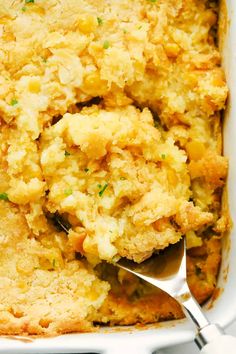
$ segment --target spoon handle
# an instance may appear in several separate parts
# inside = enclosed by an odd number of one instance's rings
[[[189,318],[190,318],[197,328],[198,332],[196,336],[195,341],[201,351],[199,352],[202,354],[225,354],[223,353],[232,354],[236,354],[236,338],[232,336],[225,334],[223,330],[219,325],[215,324],[211,324],[208,319],[203,312],[201,308],[189,291],[189,297],[185,300],[181,301],[184,311]]]
[[[231,354],[235,354],[236,352],[236,339],[235,337],[228,335],[224,334],[217,337],[203,347],[200,352],[202,354],[225,354],[223,353]]]

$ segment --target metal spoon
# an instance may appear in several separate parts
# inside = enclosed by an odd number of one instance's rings
[[[225,334],[222,328],[216,324],[211,324],[191,293],[187,283],[186,264],[186,249],[185,238],[182,238],[179,242],[166,248],[162,253],[154,255],[145,261],[139,264],[122,258],[116,265],[121,268],[133,274],[164,291],[177,300],[182,306],[184,313],[190,318],[197,328],[197,334],[195,338],[195,342],[201,350],[201,354],[224,354],[222,353],[232,354],[236,354],[236,338]]]
[[[230,354],[236,354],[236,338],[225,334],[223,330],[219,325],[210,323],[191,293],[187,283],[186,262],[186,247],[185,238],[182,238],[179,242],[166,248],[162,253],[154,255],[145,261],[139,264],[136,263],[123,258],[118,262],[115,265],[133,274],[164,291],[177,300],[182,306],[184,313],[190,318],[197,328],[197,334],[195,338],[196,343],[200,349],[202,354],[221,354],[225,353]],[[51,217],[59,228],[68,234],[70,226],[59,214],[56,214]]]

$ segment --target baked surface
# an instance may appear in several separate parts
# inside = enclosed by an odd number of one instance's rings
[[[228,162],[221,154],[222,137],[220,111],[225,107],[227,88],[216,43],[218,8],[216,2],[203,0],[136,0],[107,0],[48,0],[20,1],[0,0],[0,228],[0,334],[51,334],[93,330],[93,323],[117,325],[124,324],[148,323],[182,317],[181,310],[175,300],[111,265],[122,256],[140,262],[157,250],[163,249],[186,235],[188,247],[188,280],[192,291],[201,304],[214,292],[221,256],[221,237],[229,226],[228,214],[222,212],[221,195],[227,174]]]

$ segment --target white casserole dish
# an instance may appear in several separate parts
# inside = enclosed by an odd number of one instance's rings
[[[46,338],[30,340],[26,338],[15,337],[15,338],[0,337],[0,353],[8,354],[33,353],[87,353],[91,352],[102,353],[124,353],[147,354],[164,347],[171,346],[189,341],[193,339],[195,333],[194,329],[190,323],[184,320],[168,323],[164,323],[156,328],[142,330],[128,329],[111,332],[111,329],[102,329],[96,333],[64,335],[52,338]],[[224,131],[224,154],[229,157],[230,163],[230,167],[228,181],[228,193],[230,213],[234,223],[236,223],[236,190],[234,184],[236,177],[236,140],[235,136],[236,128],[236,100],[232,100],[236,95],[236,11],[235,0],[226,0],[229,20],[228,27],[228,31],[224,41],[223,54],[223,61],[225,68],[230,94],[226,115]],[[208,316],[211,321],[219,324],[224,327],[230,324],[236,317],[236,299],[235,295],[236,273],[236,252],[235,227],[231,229],[230,242],[230,252],[228,252],[229,248],[229,240],[225,239],[223,250],[223,261],[219,277],[218,288],[224,288],[224,291],[214,304],[213,308],[207,311]]]

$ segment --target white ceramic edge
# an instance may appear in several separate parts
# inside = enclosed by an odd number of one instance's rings
[[[37,339],[27,343],[22,341],[0,337],[0,354],[22,354],[30,353],[34,354],[53,353],[86,353],[90,352],[115,354],[124,353],[148,354],[157,349],[175,345],[189,341],[194,338],[194,328],[186,321],[176,321],[156,329],[150,329],[139,331],[130,329],[130,332],[126,332],[106,333],[102,332],[97,333],[77,334],[64,335],[52,338],[47,338]],[[234,0],[228,0],[227,4],[230,21],[230,26],[228,36],[225,42],[224,57],[224,62],[228,84],[231,92],[231,96],[229,104],[228,117],[226,121],[224,134],[225,138],[224,147],[225,155],[229,157],[230,161],[230,168],[228,181],[229,199],[230,209],[232,218],[236,216],[236,189],[233,182],[236,181],[236,118],[236,99],[234,102],[232,97],[236,97],[236,11]],[[231,234],[231,251],[229,255],[229,269],[227,283],[223,284],[224,280],[223,268],[219,278],[220,287],[224,285],[224,291],[212,309],[206,312],[212,322],[216,322],[224,327],[230,324],[236,317],[236,298],[235,294],[236,274],[234,270],[236,267],[236,251],[235,228],[233,228]],[[228,265],[223,264],[224,269]]]

